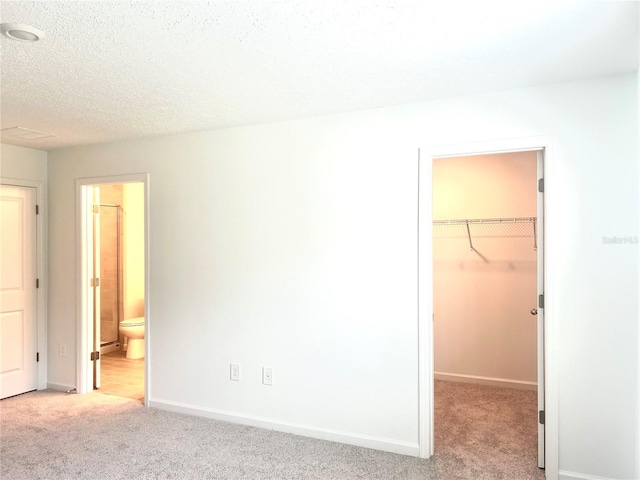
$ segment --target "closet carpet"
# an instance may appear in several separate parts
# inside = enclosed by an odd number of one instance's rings
[[[144,408],[138,401],[94,392],[86,395],[71,395],[50,391],[33,392],[0,401],[0,479],[261,479],[398,479],[498,479],[519,480],[544,478],[543,472],[536,467],[535,392],[531,392],[436,381],[436,454],[432,459],[426,460],[191,416]]]

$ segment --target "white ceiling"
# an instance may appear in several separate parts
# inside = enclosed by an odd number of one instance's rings
[[[221,128],[378,107],[633,71],[638,69],[639,2],[492,1],[252,0],[210,1],[1,1],[1,22],[27,23],[47,33],[42,41],[30,44],[1,37],[1,128],[20,127],[51,133],[56,136],[37,140],[18,139],[3,133],[1,142],[48,150],[65,147],[208,129]]]

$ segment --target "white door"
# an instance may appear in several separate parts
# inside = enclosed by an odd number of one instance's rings
[[[545,467],[545,429],[544,418],[545,406],[544,343],[544,272],[543,268],[544,262],[544,213],[543,208],[544,204],[543,199],[543,172],[544,150],[537,151],[537,171],[539,182],[537,200],[537,227],[536,231],[537,259],[537,291],[538,295],[537,316],[537,378],[538,410],[539,414],[538,423],[538,465],[541,469]]]
[[[4,185],[0,185],[0,192],[0,332],[0,399],[37,389],[37,342],[36,309],[36,194],[35,188]]]
[[[89,288],[91,289],[89,297],[91,299],[92,333],[91,351],[89,357],[93,364],[93,388],[98,389],[101,385],[101,362],[99,353],[100,351],[100,311],[101,307],[100,302],[100,217],[99,213],[100,195],[100,191],[99,187],[89,187],[87,196],[88,206],[88,219],[87,223],[88,229],[87,236],[89,240],[87,243],[88,253],[88,257],[90,260],[90,277],[88,281]]]

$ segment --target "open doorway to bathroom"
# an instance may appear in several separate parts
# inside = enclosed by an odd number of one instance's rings
[[[93,179],[97,182],[79,185],[81,229],[82,283],[80,371],[79,393],[95,390],[107,394],[131,398],[145,402],[146,345],[145,334],[147,327],[145,310],[146,258],[146,181],[110,182],[106,179]]]
[[[100,265],[99,340],[101,363],[99,386],[100,392],[137,399],[144,402],[144,206],[144,187],[142,183],[99,185],[99,207],[94,209],[93,215],[99,215],[99,246]]]

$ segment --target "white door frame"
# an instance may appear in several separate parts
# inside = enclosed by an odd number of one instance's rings
[[[545,406],[545,456],[546,462],[545,473],[546,479],[556,479],[558,475],[558,327],[554,311],[554,279],[553,258],[555,254],[552,222],[553,218],[549,213],[549,199],[553,204],[554,186],[553,182],[555,168],[554,155],[555,136],[541,136],[489,141],[457,145],[427,146],[419,151],[418,264],[418,318],[419,426],[419,456],[427,459],[434,454],[434,395],[433,391],[434,377],[433,309],[432,200],[432,169],[435,158],[544,149],[545,175],[545,204],[544,209],[545,227],[545,257],[543,270],[545,290]]]
[[[47,297],[48,293],[47,276],[47,201],[46,184],[42,182],[6,177],[0,177],[0,184],[12,186],[36,188],[36,202],[39,208],[39,212],[36,218],[36,274],[39,281],[39,286],[36,290],[36,307],[37,351],[39,355],[39,361],[37,365],[37,390],[47,389],[48,342],[47,335]]]
[[[87,187],[92,186],[134,183],[144,183],[144,219],[145,293],[144,309],[145,325],[145,373],[144,378],[145,406],[148,406],[150,395],[150,386],[149,375],[151,359],[150,340],[151,336],[150,307],[150,262],[149,233],[150,217],[149,194],[149,173],[141,173],[76,179],[76,237],[77,273],[76,288],[78,301],[77,306],[77,317],[78,321],[77,330],[77,372],[76,389],[79,394],[87,393],[93,391],[93,370],[87,354],[92,350],[93,334],[93,320],[88,308],[89,302],[87,295],[86,281],[90,276],[90,270],[85,243],[86,215],[84,204],[85,191]]]

